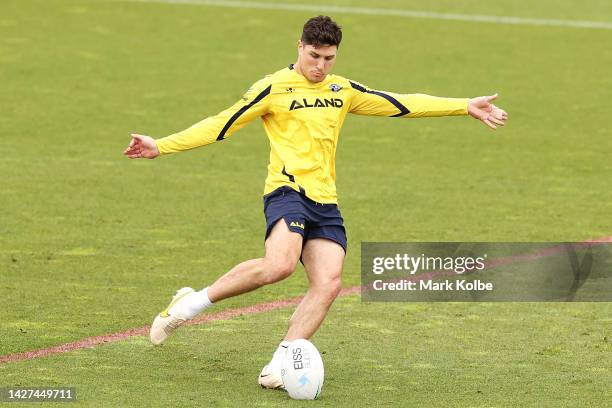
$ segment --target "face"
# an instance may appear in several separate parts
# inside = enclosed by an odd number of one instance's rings
[[[337,46],[333,45],[321,46],[316,47],[312,45],[303,43],[300,39],[298,43],[298,58],[297,63],[300,73],[306,77],[310,82],[320,82],[324,80],[326,76],[332,69],[335,63],[337,50]]]

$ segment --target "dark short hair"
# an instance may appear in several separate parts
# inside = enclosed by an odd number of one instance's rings
[[[328,16],[319,15],[308,20],[304,25],[301,39],[304,43],[315,46],[332,45],[339,46],[342,39],[342,34],[341,27]]]

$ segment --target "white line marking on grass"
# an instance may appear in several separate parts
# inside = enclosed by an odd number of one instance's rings
[[[547,26],[573,28],[598,29],[612,30],[612,22],[596,21],[529,18],[509,16],[498,16],[449,13],[396,9],[326,5],[292,4],[223,0],[114,0],[116,1],[141,3],[183,4],[194,5],[248,9],[282,10],[291,11],[306,11],[318,13],[323,12],[327,13],[354,14],[374,16],[390,16],[423,19],[459,21],[468,22],[536,26]]]

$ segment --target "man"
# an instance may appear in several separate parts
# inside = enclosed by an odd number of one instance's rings
[[[341,288],[341,278],[347,243],[343,220],[337,206],[335,179],[335,153],[340,129],[347,113],[405,118],[429,116],[470,115],[494,129],[506,121],[507,113],[491,104],[496,95],[471,99],[439,98],[421,94],[399,94],[373,90],[359,83],[330,73],[335,62],[342,35],[340,27],[327,16],[318,16],[307,21],[298,44],[297,62],[256,82],[236,104],[215,116],[210,117],[183,131],[157,140],[147,136],[133,134],[131,143],[124,153],[130,158],[149,158],[190,149],[225,139],[257,117],[261,117],[271,145],[270,161],[264,192],[264,210],[267,223],[264,257],[240,263],[209,286],[199,291],[189,288],[179,289],[168,307],[155,318],[150,333],[152,344],[161,344],[177,328],[217,302],[287,278],[294,270],[298,261],[302,261],[310,284],[309,289],[290,319],[288,330],[269,363],[261,372],[259,382],[264,388],[283,388],[280,372],[280,357],[290,341],[300,338],[308,339],[316,332]]]

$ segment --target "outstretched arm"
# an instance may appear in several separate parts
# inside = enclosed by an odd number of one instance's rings
[[[132,140],[123,153],[130,158],[146,158],[153,159],[157,156],[191,149],[225,139],[257,117],[265,115],[268,110],[269,95],[272,87],[268,80],[264,78],[253,85],[241,99],[232,106],[216,115],[207,118],[185,130],[160,139],[154,139],[148,136],[132,134]]]
[[[508,117],[507,113],[491,103],[498,95],[478,97],[470,99],[466,98],[451,98],[437,97],[424,94],[401,94],[390,92],[374,90],[356,82],[350,81],[352,93],[349,112],[361,115],[371,115],[393,117],[403,117],[408,118],[470,115],[493,129],[504,124]]]

